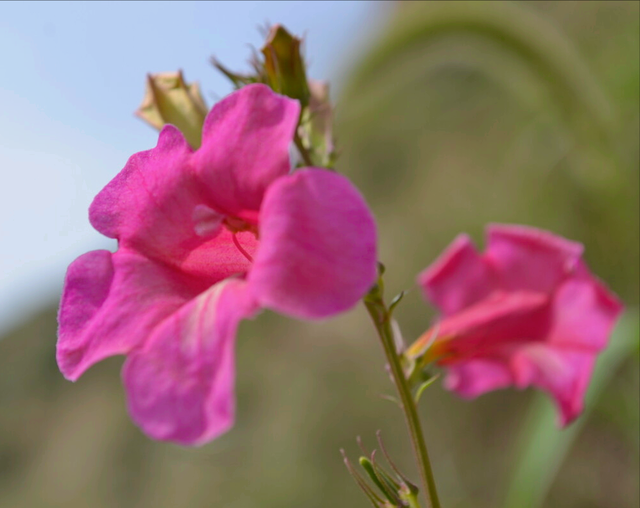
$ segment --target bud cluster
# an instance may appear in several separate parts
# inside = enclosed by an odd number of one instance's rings
[[[259,53],[255,51],[250,62],[254,73],[242,74],[229,70],[216,59],[212,58],[211,63],[232,82],[236,89],[254,83],[265,83],[277,93],[299,100],[301,107],[300,121],[295,141],[304,165],[331,168],[335,162],[336,156],[332,128],[332,110],[329,98],[329,83],[308,79],[306,73],[306,66],[302,53],[302,39],[293,36],[282,25],[274,25],[269,29],[265,43]]]
[[[419,508],[419,502],[418,497],[419,491],[418,487],[406,478],[392,461],[385,448],[381,438],[380,431],[377,431],[377,437],[380,449],[393,472],[389,472],[376,461],[376,450],[370,453],[365,449],[360,438],[356,439],[363,454],[358,462],[372,483],[367,482],[350,461],[343,450],[341,450],[346,467],[360,488],[375,508]]]

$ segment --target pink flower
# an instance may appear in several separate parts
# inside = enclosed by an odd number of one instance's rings
[[[323,169],[306,168],[290,173],[289,150],[300,112],[298,102],[273,93],[267,86],[255,84],[235,92],[216,105],[205,119],[201,148],[194,152],[174,126],[165,126],[154,149],[131,156],[124,169],[97,195],[90,208],[90,222],[99,232],[118,240],[118,251],[92,251],[80,257],[68,268],[59,314],[58,364],[65,377],[75,381],[90,366],[108,356],[126,354],[123,377],[132,419],[152,438],[186,444],[201,444],[226,431],[233,424],[234,340],[239,320],[253,316],[263,307],[297,318],[316,319],[333,315],[354,306],[376,280],[376,237],[373,217],[360,194],[345,177]]]
[[[548,392],[554,399],[559,409],[561,426],[567,425],[582,412],[584,397],[597,355],[607,345],[608,339],[622,306],[613,294],[591,274],[581,258],[583,246],[546,232],[522,226],[493,225],[488,228],[488,245],[485,254],[478,254],[467,235],[460,235],[435,263],[420,274],[418,280],[426,297],[438,307],[442,314],[441,321],[409,348],[408,355],[418,356],[435,334],[435,341],[426,355],[428,360],[436,359],[448,371],[444,386],[467,398],[473,398],[486,392],[512,385],[521,389],[531,385]]]

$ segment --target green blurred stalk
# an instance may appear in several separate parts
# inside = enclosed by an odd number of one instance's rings
[[[354,70],[353,76],[344,95],[348,97],[359,97],[360,91],[384,76],[384,71],[388,64],[399,59],[401,55],[413,48],[430,46],[442,37],[454,34],[473,35],[496,42],[497,46],[514,53],[538,76],[545,80],[556,99],[555,103],[572,129],[578,132],[587,131],[587,135],[607,147],[612,146],[617,118],[611,103],[579,53],[568,39],[550,23],[527,7],[522,6],[517,2],[409,2],[403,6],[406,12],[400,11],[392,28],[377,43],[359,67]],[[407,78],[396,75],[397,79]]]
[[[427,449],[415,402],[402,368],[399,357],[396,351],[393,331],[391,327],[391,316],[382,298],[381,294],[374,289],[369,293],[364,302],[380,338],[401,402],[401,407],[404,413],[410,436],[428,503],[428,508],[441,508]]]

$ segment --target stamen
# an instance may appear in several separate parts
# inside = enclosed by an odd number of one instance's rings
[[[237,238],[237,236],[235,232],[234,232],[232,236],[234,244],[240,252],[242,254],[247,258],[249,262],[253,262],[253,258],[252,257],[240,244]]]

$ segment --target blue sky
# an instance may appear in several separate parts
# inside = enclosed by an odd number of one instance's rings
[[[245,70],[250,45],[260,47],[262,40],[257,28],[268,22],[285,24],[293,33],[307,34],[306,51],[314,78],[330,78],[335,89],[349,64],[365,48],[373,33],[382,25],[390,6],[379,2],[297,2],[227,2],[0,2],[0,110],[0,170],[2,177],[0,197],[0,333],[22,321],[40,306],[58,297],[66,267],[76,256],[94,248],[115,248],[115,243],[98,235],[88,224],[87,209],[94,195],[122,168],[130,154],[155,146],[157,134],[133,115],[143,96],[145,74],[183,69],[187,81],[199,81],[208,104],[232,91],[227,82],[212,69],[207,60],[214,54],[232,69]]]

